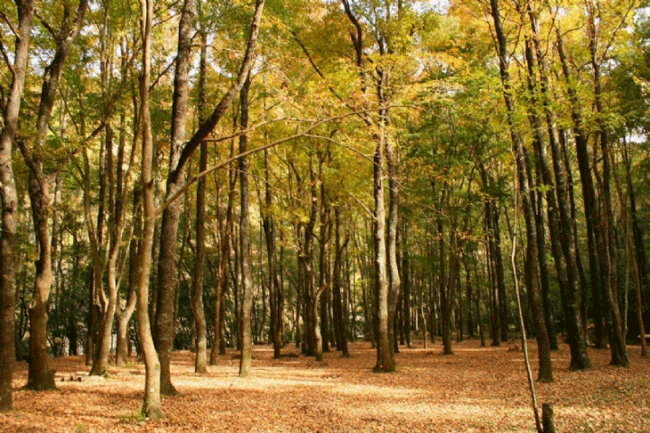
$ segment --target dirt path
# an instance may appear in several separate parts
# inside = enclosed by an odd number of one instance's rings
[[[246,379],[237,378],[238,362],[235,351],[221,358],[218,365],[210,367],[206,377],[193,374],[193,354],[176,351],[173,362],[174,383],[180,392],[180,396],[164,398],[165,419],[158,421],[143,420],[139,415],[144,383],[142,364],[134,364],[124,368],[111,368],[109,378],[88,378],[81,357],[54,359],[51,366],[57,370],[57,391],[37,393],[20,389],[26,382],[26,365],[21,362],[16,375],[13,412],[0,415],[0,432],[98,432],[265,431],[300,432],[397,431],[474,432],[536,431],[525,376],[522,352],[512,343],[496,348],[482,348],[474,340],[455,345],[453,356],[442,356],[439,344],[425,351],[420,344],[397,355],[398,373],[374,375],[371,371],[376,355],[367,342],[351,345],[351,358],[343,358],[336,352],[326,353],[323,364],[299,355],[294,347],[287,347],[281,360],[272,360],[272,348],[264,346],[255,347],[252,376]],[[650,432],[650,361],[641,358],[638,347],[630,347],[632,367],[627,370],[608,366],[609,351],[590,350],[594,368],[587,372],[568,372],[569,348],[563,345],[562,350],[553,354],[556,382],[552,384],[536,384],[540,401],[554,404],[557,432]]]

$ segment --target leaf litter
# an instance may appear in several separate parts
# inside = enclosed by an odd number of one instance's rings
[[[535,426],[522,355],[515,341],[498,347],[480,347],[477,341],[470,340],[454,345],[454,355],[442,355],[439,345],[424,349],[421,342],[396,354],[398,372],[388,374],[372,373],[377,354],[367,341],[350,344],[351,357],[345,358],[335,351],[325,353],[323,363],[304,356],[292,345],[283,349],[283,358],[275,360],[270,346],[255,346],[252,375],[240,379],[234,351],[223,357],[202,376],[194,374],[194,355],[186,351],[173,352],[172,379],[180,395],[163,398],[164,419],[146,420],[140,414],[145,366],[134,361],[126,367],[111,367],[106,378],[90,379],[82,357],[53,358],[50,365],[56,372],[58,391],[37,392],[25,390],[27,364],[18,362],[14,382],[14,411],[0,415],[0,431],[5,432],[394,432],[442,431],[451,432],[535,432]],[[555,383],[536,385],[539,402],[553,404],[557,432],[650,432],[650,360],[641,358],[638,346],[629,346],[631,367],[627,369],[609,366],[609,350],[589,350],[594,368],[584,372],[569,372],[569,346],[563,345],[553,356]],[[535,346],[530,343],[531,365],[535,374],[537,361]]]

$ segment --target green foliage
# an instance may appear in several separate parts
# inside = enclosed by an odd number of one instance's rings
[[[373,151],[381,132],[395,144],[400,157],[400,217],[409,234],[406,246],[418,277],[421,307],[433,309],[435,303],[423,289],[440,278],[435,244],[442,238],[446,254],[450,252],[452,232],[460,255],[472,270],[471,281],[482,290],[490,285],[485,256],[484,203],[493,201],[502,214],[502,251],[510,251],[510,238],[518,227],[510,133],[486,2],[456,1],[445,12],[424,8],[420,1],[350,1],[363,31],[362,67],[358,66],[351,35],[354,29],[339,2],[275,1],[267,2],[251,85],[249,143],[254,148],[297,134],[320,120],[324,122],[307,135],[269,149],[268,187],[272,192],[272,205],[264,202],[266,183],[262,153],[250,157],[255,262],[259,300],[266,262],[260,224],[262,216],[274,217],[284,276],[287,310],[298,307],[300,276],[296,262],[304,224],[309,220],[312,186],[323,187],[326,195],[316,205],[340,208],[350,263],[351,296],[359,298],[372,284],[372,241],[368,235],[371,226]],[[137,1],[113,0],[94,4],[66,64],[43,155],[48,174],[61,174],[62,196],[55,206],[59,222],[57,270],[60,293],[52,299],[50,318],[51,336],[65,337],[72,321],[83,335],[88,308],[91,247],[88,227],[97,228],[100,206],[107,207],[108,197],[99,195],[100,176],[107,175],[104,129],[89,138],[105,119],[117,133],[124,114],[125,172],[129,170],[128,201],[139,177],[138,82],[139,42]],[[650,23],[647,12],[624,9],[625,3],[601,0],[596,56],[602,66],[604,111],[596,112],[594,85],[583,2],[563,2],[561,10],[537,3],[544,64],[533,68],[537,78],[543,66],[548,72],[548,99],[543,106],[540,86],[529,93],[523,43],[531,36],[526,15],[516,10],[517,2],[501,1],[509,48],[508,61],[515,111],[512,122],[529,149],[534,137],[528,115],[550,110],[567,145],[568,163],[576,175],[571,93],[575,92],[594,162],[603,164],[594,138],[601,127],[611,136],[615,162],[621,161],[626,139],[641,226],[647,234],[650,229],[650,179],[648,93],[650,78]],[[196,29],[208,34],[206,105],[212,108],[231,83],[243,53],[251,12],[250,2],[239,0],[199,1]],[[182,2],[156,4],[152,99],[153,136],[156,147],[156,185],[160,201],[168,160],[177,20]],[[205,304],[210,324],[230,177],[238,175],[229,165],[208,175],[208,251]],[[43,24],[34,27],[28,83],[21,115],[21,140],[34,140],[36,111],[43,71],[53,55],[54,40]],[[21,204],[17,258],[20,298],[27,302],[31,295],[36,252],[26,200],[27,167],[17,151],[14,160]],[[180,264],[179,329],[177,347],[189,347],[192,326],[187,290],[192,279],[194,204],[190,194],[183,217],[186,231],[178,246],[187,242]],[[232,155],[238,139],[215,141],[239,133],[238,103],[209,138],[209,165],[217,165]],[[193,53],[189,130],[198,128],[198,36]],[[64,13],[60,3],[40,2],[38,13],[55,28]],[[122,292],[126,291],[129,231],[121,236]],[[572,81],[564,79],[555,29],[560,29]],[[580,235],[585,231],[577,174],[574,179]],[[80,187],[87,181],[91,221],[86,221]],[[236,323],[232,291],[227,299],[228,321],[234,333]],[[0,86],[7,90],[11,75],[8,68],[0,68]],[[379,103],[387,106],[391,123],[382,128]],[[389,76],[382,99],[376,92],[381,74]],[[7,22],[0,23],[3,41],[12,35]],[[561,312],[559,295],[553,287],[554,311]],[[229,283],[234,287],[236,266],[230,262]],[[138,224],[128,202],[127,217],[131,225]],[[187,172],[194,176],[198,164],[194,157]],[[105,240],[111,215],[103,215]],[[88,154],[89,172],[85,172],[82,149]]]

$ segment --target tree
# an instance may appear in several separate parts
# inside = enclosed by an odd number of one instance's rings
[[[143,217],[144,223],[141,243],[138,254],[137,320],[139,341],[145,364],[145,377],[144,400],[142,410],[144,415],[154,419],[162,417],[160,378],[160,363],[151,333],[151,329],[148,306],[148,290],[152,261],[152,252],[155,224],[154,183],[152,174],[153,156],[153,142],[151,132],[150,93],[151,77],[151,48],[153,17],[153,0],[140,0],[141,14],[140,26],[142,49],[142,61],[140,81],[140,112],[142,140],[141,175],[140,181],[142,189]]]
[[[190,61],[192,28],[195,5],[193,0],[185,0],[182,18],[179,28],[179,50],[177,60],[177,69],[175,77],[171,144],[170,163],[166,186],[166,201],[183,188],[185,166],[191,156],[201,143],[214,129],[232,103],[236,95],[240,91],[253,64],[259,26],[264,6],[264,0],[256,0],[250,34],[244,56],[236,79],[213,110],[190,139],[186,141],[184,129],[187,106],[188,86],[188,70]],[[176,393],[172,384],[169,370],[174,328],[174,314],[173,310],[176,286],[174,274],[176,255],[176,237],[179,217],[182,207],[182,202],[174,201],[163,210],[161,234],[160,255],[158,261],[158,288],[156,320],[156,347],[161,356],[161,369],[163,393]]]
[[[251,251],[249,195],[248,185],[249,165],[247,157],[241,157],[239,161],[240,187],[240,216],[239,227],[240,261],[242,300],[242,310],[240,323],[241,344],[242,348],[239,369],[239,377],[245,377],[250,374],[252,359],[252,336],[251,313],[253,301],[253,283]],[[250,72],[240,91],[240,126],[244,132],[248,127],[248,98],[251,80]],[[239,153],[244,153],[247,149],[247,135],[245,131],[239,138]]]
[[[599,250],[600,260],[605,264],[600,268],[604,273],[604,284],[603,288],[609,314],[611,363],[613,365],[628,367],[629,363],[625,339],[625,326],[619,305],[618,288],[617,252],[613,217],[611,191],[611,176],[610,135],[604,119],[603,94],[600,55],[607,56],[607,51],[599,55],[598,32],[596,21],[596,9],[601,7],[598,1],[585,0],[588,22],[587,29],[589,45],[590,60],[593,74],[595,107],[597,116],[596,121],[598,128],[598,140],[602,157],[602,178],[596,174],[601,192],[601,224],[598,239],[601,243]],[[622,12],[621,23],[625,22],[627,16],[633,8],[629,7]],[[605,22],[600,22],[598,26],[603,26]]]
[[[13,373],[16,356],[15,349],[15,255],[18,203],[12,160],[12,152],[19,130],[19,118],[26,77],[31,28],[35,2],[31,0],[16,0],[17,28],[13,64],[7,65],[12,74],[10,91],[2,99],[3,128],[0,134],[0,194],[2,201],[2,235],[0,243],[0,322],[1,326],[0,337],[0,411],[9,411],[12,407],[12,387]]]
[[[505,34],[501,22],[498,0],[490,0],[490,10],[496,35],[496,47],[499,60],[499,67],[503,90],[503,95],[507,111],[508,127],[509,125],[517,174],[517,179],[526,226],[526,248],[524,270],[524,274],[529,297],[529,304],[532,311],[539,351],[539,367],[538,380],[545,382],[553,382],[549,339],[543,309],[542,299],[539,290],[537,268],[537,246],[539,233],[535,224],[534,207],[534,197],[529,182],[529,167],[523,145],[523,140],[515,125],[514,116],[515,108],[511,93],[512,91],[508,69],[508,59]]]
[[[195,372],[204,375],[207,371],[207,327],[203,302],[203,295],[205,255],[206,228],[205,223],[206,178],[202,177],[198,182],[197,187],[196,210],[196,247],[192,286],[192,309],[194,325],[196,330],[196,343],[194,348],[196,353],[195,364]],[[202,122],[205,102],[206,63],[207,49],[207,34],[204,29],[200,32],[201,40],[201,48],[199,72],[198,111]],[[204,140],[200,146],[200,152],[199,173],[207,169],[208,151],[207,144]]]
[[[57,93],[59,81],[68,52],[80,31],[86,10],[88,6],[87,0],[80,0],[75,15],[71,16],[71,4],[65,3],[62,23],[57,33],[46,21],[42,23],[52,35],[55,42],[55,55],[44,71],[36,124],[36,140],[30,148],[23,142],[19,142],[21,152],[30,171],[30,176],[28,186],[34,226],[39,253],[36,263],[36,271],[33,302],[30,306],[30,358],[28,380],[28,388],[35,390],[55,389],[53,372],[48,368],[47,339],[47,325],[48,315],[47,308],[52,282],[52,259],[50,227],[50,218],[52,199],[50,192],[49,179],[43,167],[46,140],[49,129],[49,123]]]

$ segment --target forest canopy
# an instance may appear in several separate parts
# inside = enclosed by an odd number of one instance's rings
[[[276,358],[289,343],[319,360],[331,349],[348,355],[347,343],[362,338],[372,342],[377,352],[375,372],[396,371],[395,352],[415,339],[442,339],[444,354],[453,354],[453,344],[472,337],[495,347],[525,332],[536,339],[540,381],[553,382],[551,354],[563,337],[569,345],[571,370],[590,369],[588,347],[609,348],[612,365],[629,367],[628,344],[640,344],[645,358],[650,290],[647,257],[650,210],[649,157],[650,9],[644,0],[263,1],[154,0],[0,0],[0,130],[0,194],[2,201],[2,237],[0,247],[0,411],[12,408],[12,379],[16,360],[29,360],[28,389],[55,389],[50,357],[84,354],[92,375],[103,375],[111,361],[121,365],[137,353],[146,365],[143,413],[154,418],[161,415],[160,395],[177,393],[169,370],[173,350],[193,349],[199,375],[230,347],[241,351],[239,375],[249,375],[252,344],[272,343]],[[521,291],[522,322],[517,307]]]

